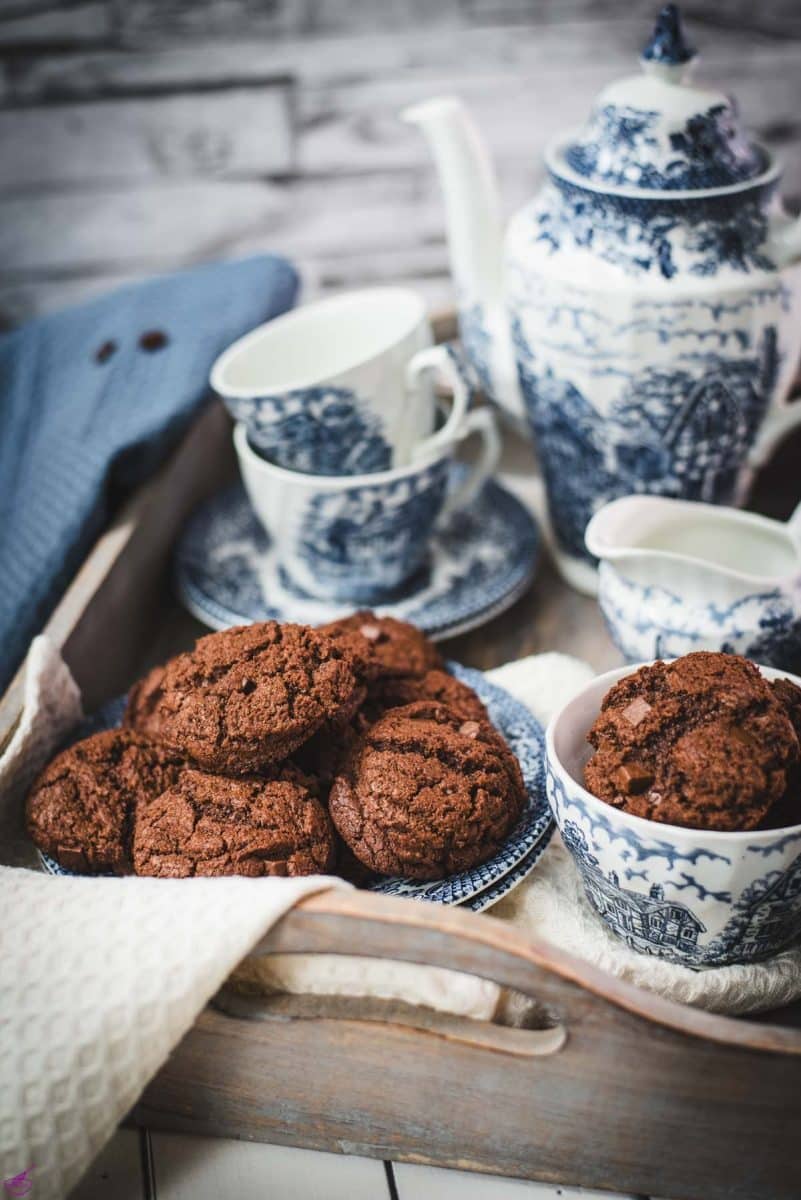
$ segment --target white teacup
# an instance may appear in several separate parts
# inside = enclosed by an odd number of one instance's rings
[[[210,381],[233,417],[247,427],[250,446],[262,457],[282,467],[307,474],[337,476],[365,474],[393,469],[430,456],[458,436],[469,406],[469,394],[460,372],[445,347],[434,347],[424,302],[416,292],[405,288],[383,287],[347,293],[297,309],[260,327],[233,344],[215,361]],[[435,432],[438,410],[433,380],[438,373],[453,391],[453,403],[444,427]]]
[[[367,475],[335,477],[289,471],[261,458],[249,444],[247,427],[239,422],[234,429],[234,443],[245,487],[256,514],[271,538],[278,563],[290,585],[311,597],[361,604],[377,603],[389,596],[425,562],[432,533],[439,522],[470,503],[495,468],[500,454],[500,440],[491,410],[481,409],[469,413],[462,426],[462,437],[476,432],[483,440],[483,451],[463,482],[451,492],[448,488],[454,442],[426,461]]]

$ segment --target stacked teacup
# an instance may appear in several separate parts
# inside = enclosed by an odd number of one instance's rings
[[[235,419],[234,442],[245,488],[256,514],[270,537],[278,564],[290,585],[302,594],[329,601],[378,604],[390,598],[424,564],[433,534],[454,512],[470,503],[497,465],[501,445],[491,412],[485,409],[469,411],[469,392],[458,367],[446,347],[435,346],[423,299],[409,289],[384,287],[348,293],[295,310],[258,328],[234,344],[214,364],[210,382]],[[454,488],[452,462],[460,443],[473,433],[480,437],[483,451]],[[444,382],[453,395],[445,413],[437,397],[437,382]]]

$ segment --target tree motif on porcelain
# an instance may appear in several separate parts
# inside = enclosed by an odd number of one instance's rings
[[[593,110],[584,138],[570,145],[565,156],[568,165],[579,175],[595,183],[659,191],[696,190],[721,187],[749,179],[761,173],[768,166],[764,154],[743,139],[730,105],[718,104],[689,118],[682,129],[674,130],[664,142],[658,135],[661,114],[657,111],[607,103]]]
[[[403,581],[424,559],[431,528],[444,502],[448,476],[448,460],[441,460],[425,470],[375,487],[367,485],[332,494],[321,489],[312,496],[306,509],[295,549],[296,556],[317,579],[324,581],[332,598],[352,599],[361,602],[377,598]]]
[[[631,375],[618,368],[620,384],[607,413],[601,414],[572,381],[559,376],[551,365],[538,360],[525,335],[520,318],[514,318],[513,329],[521,387],[542,459],[554,532],[561,547],[574,556],[589,557],[584,544],[584,531],[593,512],[608,500],[635,492],[729,504],[735,498],[741,467],[756,436],[774,388],[778,363],[776,327],[764,326],[752,354],[704,352],[699,367],[646,367]]]
[[[710,277],[725,268],[741,273],[776,269],[764,249],[767,236],[766,195],[768,187],[755,187],[741,196],[672,200],[626,196],[596,192],[553,176],[530,210],[532,239],[553,252],[584,250],[635,278],[655,275],[671,280],[680,269],[699,276]]]

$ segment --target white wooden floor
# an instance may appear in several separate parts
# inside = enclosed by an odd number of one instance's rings
[[[70,1200],[219,1200],[220,1196],[243,1200],[556,1200],[648,1200],[627,1196],[414,1165],[385,1163],[375,1160],[256,1143],[120,1130],[98,1157]]]

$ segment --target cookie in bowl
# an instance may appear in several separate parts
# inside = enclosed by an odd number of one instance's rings
[[[588,738],[595,751],[584,770],[585,785],[597,797],[636,816],[670,824],[721,830],[755,829],[786,791],[789,777],[801,758],[798,738],[786,705],[753,663],[739,656],[699,651],[669,663],[658,661],[623,678],[608,691]]]
[[[731,655],[701,652],[677,660],[623,668],[596,678],[554,715],[546,734],[548,796],[561,836],[579,871],[588,901],[612,932],[634,950],[697,968],[754,962],[772,956],[801,937],[801,807],[798,796],[799,745],[791,708],[801,681]]]
[[[421,701],[390,711],[369,728],[350,751],[330,793],[329,810],[337,831],[358,860],[374,872],[423,880],[437,879],[485,861],[497,850],[521,813],[526,793],[518,762],[499,733],[487,722],[463,718],[437,702]]]

